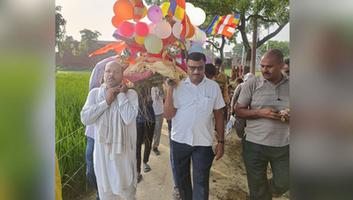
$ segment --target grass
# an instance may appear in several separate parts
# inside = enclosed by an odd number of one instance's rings
[[[225,69],[225,74],[228,76],[232,75],[231,74],[231,69],[227,69],[229,68]],[[256,71],[255,74],[256,76],[260,76],[261,75],[261,71]]]
[[[56,151],[59,161],[60,171],[62,179],[63,191],[63,195],[64,199],[72,199],[82,193],[86,189],[85,172],[85,141],[84,128],[80,120],[80,112],[85,102],[88,92],[89,72],[66,72],[60,71],[56,73]]]

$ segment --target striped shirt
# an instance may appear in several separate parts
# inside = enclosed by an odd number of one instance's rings
[[[288,78],[284,76],[284,77],[279,83],[275,85],[269,81],[266,80],[261,76],[252,79],[244,83],[239,96],[238,103],[244,106],[250,106],[250,109],[255,109],[272,108],[278,111],[289,108],[289,82]],[[279,147],[285,146],[289,144],[289,124],[283,122],[279,120],[275,120],[266,118],[259,118],[255,119],[248,119],[247,124],[245,130],[246,136],[246,140],[254,143],[268,146]]]

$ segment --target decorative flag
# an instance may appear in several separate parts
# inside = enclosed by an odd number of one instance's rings
[[[219,35],[217,34],[223,35],[229,38],[232,37],[239,22],[240,16],[240,14],[234,14],[236,15],[230,14],[229,15],[223,16],[215,16],[215,17],[205,32],[208,34],[215,35]]]
[[[185,13],[185,0],[170,0],[170,4],[168,12],[168,15],[173,17],[175,20],[182,21],[184,19]]]
[[[117,54],[120,54],[127,46],[125,42],[122,41],[118,42],[114,42],[110,43],[103,47],[95,51],[88,56],[91,57],[97,55],[103,54],[109,52],[110,50],[114,50]]]
[[[188,27],[188,23],[190,23],[191,24],[189,19],[187,17],[185,7],[186,9],[186,5],[185,0],[170,0],[169,5],[170,3],[167,15],[171,17],[172,17],[173,20],[180,21],[183,27],[180,36],[181,41],[185,41],[185,39],[188,34],[190,28]]]
[[[186,38],[191,38],[195,33],[195,29],[190,20],[188,16],[189,15],[185,15],[184,19],[182,21],[182,31],[180,35],[180,37],[181,41],[185,41]]]

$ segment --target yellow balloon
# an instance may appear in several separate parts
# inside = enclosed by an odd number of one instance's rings
[[[141,36],[137,36],[136,34],[135,39],[135,41],[136,43],[141,45],[145,43],[144,42],[145,38]]]
[[[148,11],[146,7],[144,7],[144,9],[142,17],[143,18],[147,15],[147,11]]]
[[[170,2],[163,2],[165,3],[161,4],[161,8],[163,16],[163,17],[167,15],[170,5]]]

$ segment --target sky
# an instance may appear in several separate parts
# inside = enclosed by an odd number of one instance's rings
[[[66,34],[73,36],[76,40],[80,41],[80,35],[79,31],[83,29],[97,30],[102,34],[99,38],[99,40],[116,40],[112,37],[115,27],[111,23],[111,19],[114,15],[113,10],[113,6],[116,0],[56,0],[56,5],[62,6],[62,12],[63,17],[67,20],[66,29]],[[289,41],[289,23],[282,31],[270,40]],[[260,30],[260,33],[267,34],[268,30]],[[237,41],[241,41],[241,37],[237,38]],[[251,40],[251,37],[248,39]]]

